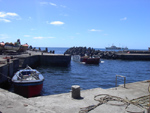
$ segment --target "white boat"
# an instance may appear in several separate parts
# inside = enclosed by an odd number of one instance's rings
[[[100,60],[100,57],[96,57],[82,56],[82,57],[79,55],[74,55],[73,54],[72,59],[77,62],[81,62],[85,64],[99,64]]]
[[[121,47],[117,47],[113,45],[110,47],[106,47],[106,49],[113,49],[118,50],[119,49],[120,51]]]
[[[11,43],[7,42],[5,44],[4,49],[9,50],[11,50],[18,51],[21,45],[20,44],[20,39],[18,39],[17,42],[14,43],[10,42]]]
[[[44,79],[43,75],[38,71],[35,69],[30,68],[32,67],[27,66],[26,68],[16,72],[12,79],[12,81],[14,85],[14,92],[18,94],[28,98],[31,97],[35,96],[40,95],[41,91],[43,87],[43,83]]]
[[[4,48],[4,49],[9,50],[13,50],[18,51],[20,47],[18,46],[5,45]]]
[[[7,43],[9,42],[5,43],[4,49],[9,50],[15,50],[15,51],[19,50],[20,46],[19,44],[15,43],[16,44],[11,43]]]

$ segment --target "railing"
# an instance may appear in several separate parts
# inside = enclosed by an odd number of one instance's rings
[[[124,89],[125,87],[126,81],[126,77],[121,75],[116,75],[116,88],[117,86],[117,77],[121,77],[124,78]]]

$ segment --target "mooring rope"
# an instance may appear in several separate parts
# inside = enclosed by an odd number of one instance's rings
[[[0,73],[1,75],[11,80],[11,77],[8,76],[2,73]]]
[[[120,106],[124,106],[124,105],[126,106],[125,109],[127,112],[134,113],[144,113],[144,108],[145,108],[142,104],[141,102],[140,104],[138,100],[144,98],[145,101],[145,97],[147,102],[147,97],[148,99],[150,95],[145,96],[135,99],[131,100],[120,98],[122,97],[112,96],[108,94],[98,94],[100,95],[96,95],[94,98],[94,100],[99,102],[98,104],[89,106],[88,107],[80,108],[80,109],[79,113],[87,113],[92,110],[99,106],[99,105],[106,104],[106,103],[111,105]],[[130,104],[131,106],[131,104],[135,106],[140,108],[142,111],[138,112],[129,111],[128,108]],[[121,102],[121,104],[117,104],[107,103],[110,101],[114,101]]]

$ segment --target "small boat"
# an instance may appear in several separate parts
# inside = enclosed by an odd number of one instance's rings
[[[31,97],[40,95],[41,91],[42,91],[44,78],[42,74],[38,71],[36,69],[32,69],[32,68],[28,66],[24,69],[22,69],[16,72],[12,79],[13,85],[14,83],[14,92],[20,95],[28,98]]]
[[[4,42],[0,42],[0,50],[3,50],[5,45],[5,43]]]
[[[16,51],[19,50],[20,46],[20,45],[16,43],[12,44],[14,43],[7,43],[9,42],[5,43],[4,49],[8,50],[12,50]]]
[[[86,56],[82,56],[82,57],[79,55],[73,55],[72,57],[72,61],[73,60],[77,62],[80,62],[86,64],[99,64],[100,60],[100,57],[93,56],[93,57]]]
[[[80,60],[81,56],[79,55],[73,55],[72,58],[72,60],[76,62],[80,62]]]
[[[28,48],[28,44],[27,43],[22,45],[21,45],[18,51],[21,52],[25,52]]]
[[[80,62],[85,62],[87,64],[99,64],[100,60],[100,58],[98,57],[92,57],[84,56],[80,58]]]

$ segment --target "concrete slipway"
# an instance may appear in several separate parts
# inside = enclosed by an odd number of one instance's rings
[[[71,92],[66,93],[62,94],[53,95],[45,96],[41,96],[27,99],[15,94],[2,89],[0,89],[0,113],[79,113],[80,109],[81,108],[89,106],[94,104],[94,105],[98,103],[98,102],[94,100],[94,96],[100,94],[107,94],[124,98],[125,100],[126,96],[129,100],[136,98],[147,95],[149,94],[148,90],[149,82],[147,81],[141,81],[143,82],[139,82],[127,84],[125,89],[123,86],[116,87],[118,88],[103,89],[99,88],[87,90],[81,90],[81,95],[82,99],[72,99],[71,96]],[[107,104],[102,104],[91,111],[88,113],[127,113],[126,109],[125,111],[125,106],[114,106]],[[130,110],[135,111],[138,113],[143,113],[138,111],[142,111],[141,109],[137,109],[137,107],[132,106],[134,107],[130,107]],[[145,113],[147,113],[147,111],[145,108]]]

